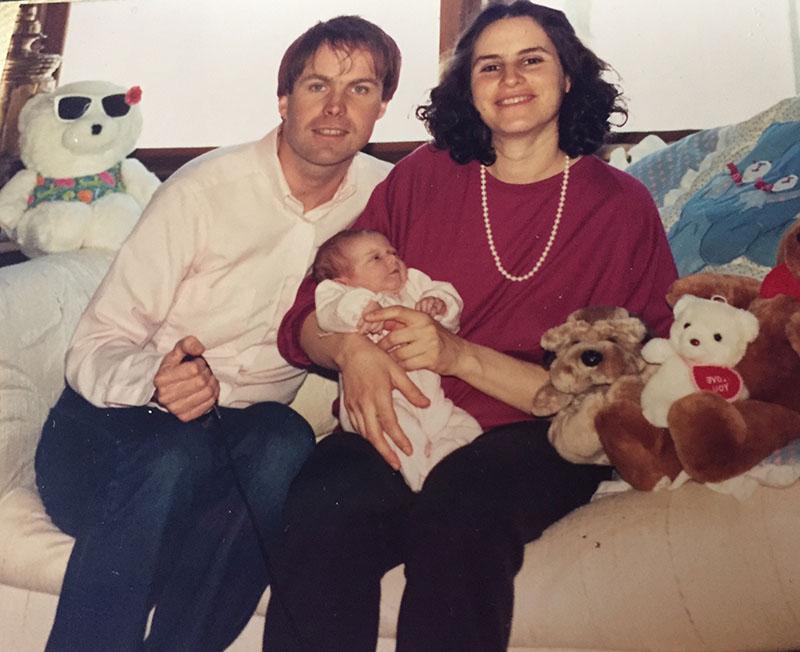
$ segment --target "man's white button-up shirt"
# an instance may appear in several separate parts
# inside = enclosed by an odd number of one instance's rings
[[[278,128],[257,142],[215,150],[187,164],[158,189],[83,314],[67,354],[66,374],[69,385],[96,406],[135,406],[148,404],[154,395],[153,379],[163,357],[181,338],[193,334],[207,347],[204,356],[221,384],[219,404],[238,408],[267,400],[290,402],[304,379],[304,372],[288,364],[279,354],[276,342],[281,319],[290,306],[321,242],[352,223],[364,207],[373,189],[389,172],[391,165],[358,153],[332,200],[305,213],[301,202],[292,196],[277,157]]]

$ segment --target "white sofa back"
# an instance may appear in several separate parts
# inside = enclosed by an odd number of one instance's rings
[[[41,428],[49,409],[63,389],[65,351],[80,314],[102,278],[111,260],[111,253],[95,250],[82,250],[41,257],[0,269],[0,497],[16,487],[33,485],[33,457]]]

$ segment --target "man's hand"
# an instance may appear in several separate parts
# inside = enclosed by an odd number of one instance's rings
[[[172,350],[163,359],[154,379],[156,390],[154,399],[183,422],[188,422],[204,414],[213,408],[219,396],[219,384],[205,360],[201,357],[205,350],[204,346],[195,336],[187,336],[177,342]]]
[[[360,336],[350,335],[345,339],[336,359],[341,375],[345,399],[344,406],[356,430],[369,441],[387,462],[396,470],[400,468],[400,460],[387,441],[387,435],[402,451],[410,455],[412,451],[411,444],[399,425],[392,401],[392,390],[397,389],[413,404],[419,407],[426,407],[431,403],[407,376],[406,372],[383,351],[368,340]]]

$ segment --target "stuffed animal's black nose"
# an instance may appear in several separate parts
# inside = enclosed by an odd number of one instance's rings
[[[581,362],[588,367],[595,367],[599,365],[603,360],[603,356],[601,352],[594,350],[587,350],[581,353]]]
[[[103,127],[99,124],[93,124],[91,128],[92,135],[99,135],[102,131]]]
[[[699,346],[701,342],[698,339],[694,338],[690,340],[690,344],[693,346]]]

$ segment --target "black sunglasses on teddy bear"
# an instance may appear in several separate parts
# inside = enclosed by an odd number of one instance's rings
[[[100,99],[105,113],[110,117],[121,117],[129,113],[130,107],[125,101],[125,95],[121,93],[106,96],[101,98],[95,98],[88,96],[63,96],[58,98],[55,104],[55,111],[58,119],[64,121],[72,121],[81,118],[88,110],[95,99]]]
[[[81,118],[88,110],[95,100],[99,100],[106,115],[113,118],[122,117],[128,114],[131,106],[139,102],[141,95],[141,90],[138,86],[134,86],[125,93],[117,93],[104,96],[80,95],[68,95],[57,97],[54,104],[55,116],[62,121],[72,121]]]

